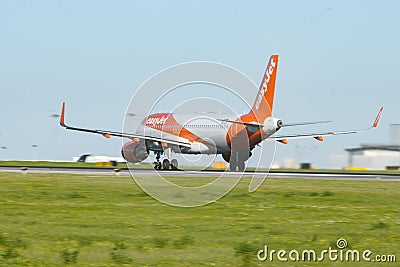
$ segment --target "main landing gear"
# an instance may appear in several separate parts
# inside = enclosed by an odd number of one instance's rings
[[[244,171],[245,169],[245,163],[244,161],[240,161],[232,160],[231,162],[230,160],[229,166],[231,171],[235,171],[236,169],[236,168],[240,171]]]
[[[241,153],[237,152],[231,155],[229,162],[229,167],[231,171],[235,171],[237,169],[242,172],[243,171],[245,170],[245,160],[247,160],[251,155],[250,153],[248,157],[247,158],[243,152]]]
[[[177,170],[178,168],[178,162],[176,159],[172,159],[170,162],[168,159],[164,159],[161,164],[160,159],[162,152],[158,151],[159,152],[155,152],[156,156],[156,160],[154,163],[154,169],[159,170],[169,170],[169,169],[173,170]]]

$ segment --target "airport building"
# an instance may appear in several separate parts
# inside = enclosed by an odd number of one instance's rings
[[[397,169],[400,165],[400,145],[379,145],[367,144],[363,144],[357,148],[350,148],[345,150],[349,153],[348,158],[348,167],[357,167],[376,170],[387,169]]]
[[[400,167],[400,124],[390,124],[390,144],[385,145],[369,144],[363,144],[359,147],[355,148],[351,148],[345,149],[348,153],[348,163],[347,167],[355,167],[378,170],[389,169],[396,169]]]

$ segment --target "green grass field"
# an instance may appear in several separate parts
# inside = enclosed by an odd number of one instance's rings
[[[0,161],[0,166],[4,166],[5,167],[9,166],[26,167],[62,167],[85,168],[116,168],[114,167],[123,168],[127,168],[127,164],[125,163],[118,163],[116,167],[108,166],[100,166],[95,164],[97,163],[79,162],[63,162],[41,161],[26,161],[12,160],[8,161],[4,160],[5,161]],[[148,164],[138,164],[134,166],[136,167],[145,168],[152,167],[152,165]]]
[[[0,173],[0,266],[7,266],[400,266],[400,183],[377,181],[338,181],[287,179],[267,179],[259,190],[251,194],[247,192],[249,179],[242,180],[234,190],[215,203],[195,208],[181,208],[168,206],[153,199],[142,192],[130,177],[110,176],[100,176]],[[335,248],[337,238],[346,238],[350,249],[371,250],[374,254],[397,255],[397,263],[334,262],[327,260],[320,262],[259,262],[255,254],[267,244],[270,249],[298,250],[309,249],[320,251],[330,246]],[[193,180],[207,182],[207,178],[192,178],[176,177],[180,184],[191,185]]]

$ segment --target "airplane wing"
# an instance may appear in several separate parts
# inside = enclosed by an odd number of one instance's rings
[[[60,120],[60,125],[65,128],[69,130],[81,131],[82,132],[94,133],[102,135],[107,138],[110,138],[111,136],[120,137],[124,137],[132,139],[137,138],[152,141],[161,142],[173,145],[188,147],[190,148],[191,146],[192,145],[188,142],[184,142],[173,140],[166,139],[157,137],[141,135],[136,134],[119,132],[104,130],[94,129],[80,128],[66,125],[65,122],[65,102],[63,102],[61,115]]]
[[[318,133],[295,134],[289,135],[272,135],[266,139],[270,139],[278,141],[282,143],[286,144],[288,139],[312,138],[314,138],[319,141],[323,141],[323,136],[337,135],[350,134],[362,132],[371,130],[376,128],[380,119],[383,109],[383,107],[381,107],[378,113],[372,126],[366,129],[359,130],[341,131],[334,131]]]

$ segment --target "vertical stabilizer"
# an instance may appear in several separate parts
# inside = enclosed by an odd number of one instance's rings
[[[278,55],[271,55],[270,59],[264,74],[258,93],[252,108],[252,112],[255,116],[259,122],[263,123],[266,118],[271,116],[272,112],[276,79],[278,64]]]

